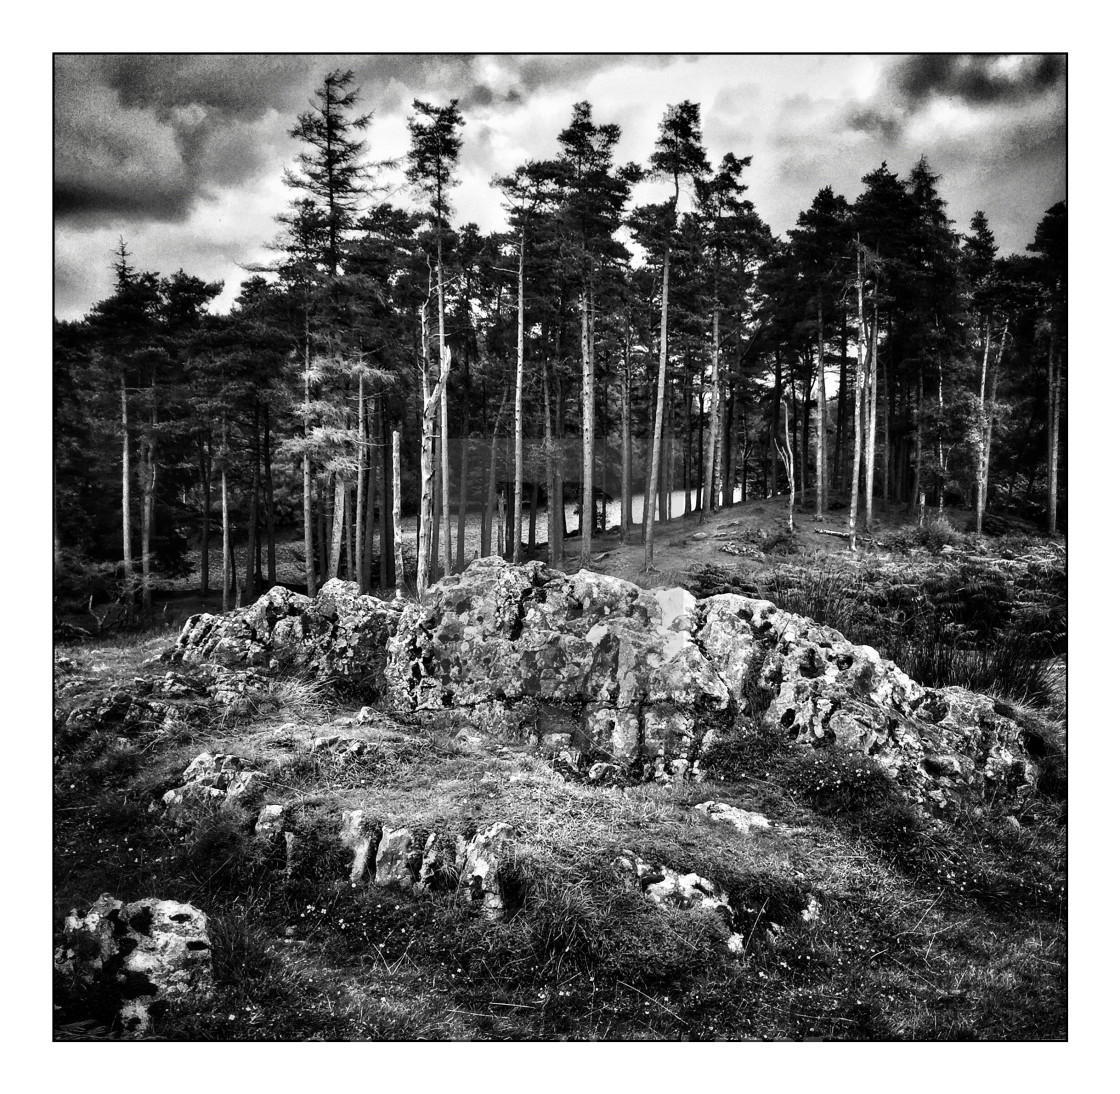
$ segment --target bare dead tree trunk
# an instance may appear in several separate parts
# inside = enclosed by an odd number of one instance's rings
[[[783,399],[781,404],[784,420],[784,447],[778,446],[777,437],[773,439],[786,474],[789,486],[789,496],[787,518],[787,527],[789,532],[793,534],[793,514],[795,493],[794,472],[794,455],[790,440],[789,427],[789,411],[786,403]]]
[[[429,583],[433,509],[433,448],[436,414],[445,385],[450,365],[450,352],[441,346],[441,365],[439,377],[434,388],[430,392],[427,368],[427,329],[426,306],[421,306],[420,311],[422,357],[421,362],[422,410],[421,463],[421,493],[417,547],[417,594],[422,598],[428,587]]]

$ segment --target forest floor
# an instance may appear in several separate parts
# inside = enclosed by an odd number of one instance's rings
[[[165,1039],[1062,1039],[1066,1031],[1064,691],[1052,668],[1064,654],[1064,547],[1033,536],[989,540],[977,556],[972,537],[918,536],[903,514],[886,516],[853,558],[842,538],[815,534],[816,527],[846,531],[846,515],[836,510],[822,526],[796,512],[794,540],[783,535],[787,498],[735,505],[706,521],[683,517],[659,530],[654,573],[645,574],[642,547],[605,534],[594,540],[592,568],[642,582],[759,592],[883,649],[925,684],[968,682],[1022,702],[1054,742],[1036,789],[1024,800],[934,821],[897,796],[888,779],[869,778],[863,758],[794,750],[778,736],[740,725],[711,750],[704,782],[605,786],[567,779],[526,742],[496,736],[465,740],[454,712],[422,717],[378,709],[359,720],[357,705],[300,679],[281,678],[238,716],[200,703],[184,706],[172,729],[147,727],[56,737],[54,926],[107,891],[123,901],[150,896],[191,902],[209,915],[216,986],[206,1000],[186,999],[156,1021],[150,1036]],[[352,886],[338,834],[340,811],[357,807],[391,825],[462,831],[505,820],[516,830],[517,850],[502,866],[511,911],[492,922],[451,895]],[[161,821],[149,809],[203,750],[235,754],[269,774],[268,796],[297,816],[305,853],[294,865],[253,834],[255,811],[225,810],[183,832]],[[174,642],[176,618],[153,631],[69,644],[56,665],[56,726],[75,708],[167,668],[143,663]],[[731,954],[710,914],[658,907],[621,884],[612,864],[623,853],[711,879],[757,913],[741,954]],[[61,1039],[116,1038],[109,1012],[69,983],[56,982],[56,1036]],[[747,839],[702,822],[691,806],[712,799],[766,814],[773,827]],[[361,755],[311,751],[311,741],[331,732],[361,738]],[[575,569],[576,540],[567,541],[568,568]]]

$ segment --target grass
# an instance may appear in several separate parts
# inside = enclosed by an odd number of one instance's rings
[[[484,734],[480,745],[459,739],[460,715],[401,716],[385,709],[358,723],[353,705],[297,679],[276,678],[233,716],[197,700],[173,731],[141,725],[121,742],[112,726],[59,737],[55,776],[55,920],[106,891],[125,901],[152,895],[191,902],[209,915],[215,983],[210,996],[178,1000],[154,1025],[157,1038],[202,1040],[319,1039],[1051,1039],[1065,1036],[1065,796],[1063,740],[1051,717],[1026,711],[1029,746],[1045,773],[1031,798],[946,817],[925,817],[867,758],[830,750],[800,750],[747,717],[725,730],[707,754],[705,783],[605,787],[565,781],[526,743]],[[449,887],[421,894],[349,883],[351,855],[338,841],[342,811],[359,808],[386,828],[408,826],[450,843],[502,819],[517,836],[498,868],[507,913],[491,921]],[[269,777],[263,801],[283,803],[296,848],[254,836],[255,807],[218,810],[184,831],[165,824],[149,808],[202,750],[238,754]],[[736,914],[729,925],[716,914],[654,906],[615,864],[623,854],[709,879],[727,891]],[[61,714],[145,673],[155,641],[66,649],[75,666],[59,702]],[[113,1001],[56,984],[58,1038],[111,1037]],[[817,616],[857,612],[837,573],[822,569],[815,581],[782,571],[783,593]],[[712,799],[766,814],[773,826],[746,838],[703,820],[691,806]],[[865,579],[907,617],[907,574]],[[309,749],[313,739],[330,734],[359,739],[364,750]],[[741,956],[726,948],[731,929],[745,939]]]

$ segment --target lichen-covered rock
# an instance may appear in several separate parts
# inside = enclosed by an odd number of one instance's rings
[[[569,577],[534,563],[519,567],[485,558],[433,587],[424,603],[406,608],[390,647],[386,671],[391,699],[423,710],[451,706],[487,709],[495,702],[530,705],[533,736],[559,750],[570,748],[590,757],[599,753],[651,775],[671,774],[674,759],[692,770],[708,737],[729,712],[727,688],[692,637],[697,602],[682,589],[646,591],[623,581],[585,570]]]
[[[743,710],[761,716],[767,725],[784,730],[792,740],[814,747],[837,744],[875,757],[889,772],[922,797],[942,803],[963,797],[983,797],[995,790],[1014,791],[1028,788],[1037,773],[1023,743],[1021,728],[1009,714],[999,714],[992,699],[957,687],[934,689],[923,687],[869,646],[852,644],[838,631],[776,608],[772,603],[724,593],[701,601],[697,639],[718,664],[734,701]]]
[[[514,835],[512,827],[504,822],[497,822],[484,831],[479,832],[466,844],[462,872],[462,884],[468,888],[472,901],[480,903],[483,915],[489,918],[496,918],[503,912],[505,905],[500,883],[499,869],[503,853],[507,845],[512,842]]]
[[[183,784],[166,792],[160,800],[167,820],[179,827],[188,827],[201,817],[220,808],[228,808],[241,801],[250,799],[263,788],[264,774],[251,768],[243,758],[231,755],[204,752],[193,759],[183,773]],[[157,808],[153,802],[152,810]]]
[[[694,806],[692,810],[706,820],[716,825],[729,826],[741,834],[748,835],[757,830],[770,827],[770,822],[763,814],[740,809],[723,802],[707,801]]]
[[[128,736],[146,730],[164,731],[172,727],[176,719],[176,709],[167,703],[150,699],[136,693],[138,689],[115,688],[106,695],[74,708],[66,717],[65,728],[70,735],[87,733],[96,730],[108,730]]]
[[[358,594],[357,584],[334,579],[325,583],[315,599],[276,585],[250,606],[222,615],[199,614],[188,619],[174,647],[162,656],[172,662],[214,662],[228,667],[289,668],[340,683],[351,683],[372,695],[380,690],[383,679],[386,643],[400,612],[374,597]]]
[[[358,885],[367,878],[370,872],[369,861],[371,851],[381,837],[381,826],[365,817],[363,810],[357,809],[344,812],[340,839],[344,847],[353,851],[354,857],[351,873],[351,884]]]
[[[390,642],[386,673],[390,698],[400,706],[432,710],[454,707],[474,712],[476,721],[497,721],[495,707],[517,712],[517,723],[546,749],[578,765],[613,762],[635,774],[664,779],[699,774],[703,750],[719,728],[737,715],[751,715],[808,747],[838,745],[876,757],[913,794],[940,802],[1027,787],[1036,775],[1017,722],[989,699],[957,688],[929,689],[917,683],[870,647],[850,643],[839,632],[765,602],[726,592],[698,601],[683,589],[644,590],[619,579],[583,570],[568,576],[535,563],[519,567],[489,557],[434,585],[423,603],[408,605]]]
[[[125,904],[104,893],[83,916],[74,911],[65,920],[62,947],[55,953],[55,968],[87,987],[107,988],[120,996],[119,1016],[125,1031],[144,1032],[170,996],[205,990],[212,985],[210,940],[206,915],[190,904],[149,898]]]
[[[271,842],[278,839],[283,830],[283,826],[285,818],[285,807],[280,804],[267,804],[261,808],[254,826],[254,833],[257,837]]]
[[[380,886],[395,886],[409,891],[419,879],[424,849],[411,827],[383,831],[377,850],[375,883]]]

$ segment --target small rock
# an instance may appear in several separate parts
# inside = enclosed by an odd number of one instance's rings
[[[757,829],[770,827],[770,821],[761,813],[743,810],[723,802],[707,801],[693,806],[693,811],[714,824],[729,825],[745,836]]]
[[[380,886],[396,885],[404,889],[409,889],[418,879],[423,852],[417,854],[414,845],[414,836],[412,828],[402,828],[394,830],[384,830],[377,849],[375,883]]]
[[[343,812],[340,840],[344,847],[353,851],[354,859],[351,871],[351,883],[356,885],[365,880],[369,871],[369,858],[375,834],[379,834],[380,830],[379,826],[367,823],[362,809]]]
[[[483,913],[487,918],[497,918],[505,908],[499,884],[498,873],[501,857],[506,847],[513,840],[513,828],[505,822],[497,822],[483,832],[479,832],[466,846],[464,858],[463,883],[469,887],[472,900],[481,902]]]
[[[282,829],[284,814],[284,807],[279,804],[270,804],[262,807],[255,824],[254,831],[256,836],[262,838],[270,840],[279,836]]]

